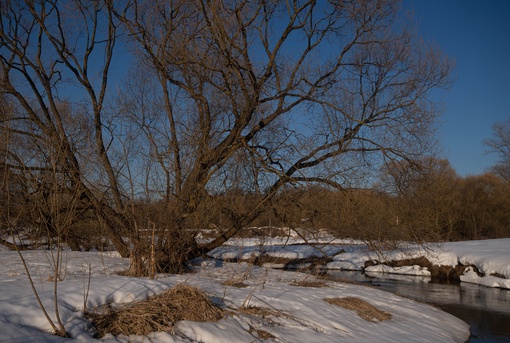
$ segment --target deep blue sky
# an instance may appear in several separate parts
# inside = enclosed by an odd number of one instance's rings
[[[483,140],[491,137],[494,123],[504,121],[510,118],[510,0],[403,0],[402,11],[414,10],[414,17],[418,24],[419,32],[424,39],[436,44],[449,56],[455,60],[455,81],[450,89],[435,94],[443,99],[445,110],[440,124],[439,137],[443,147],[444,157],[448,159],[459,175],[463,176],[480,174],[496,163],[497,155],[487,153],[488,148],[483,144]],[[122,63],[119,68],[112,72],[126,72]]]
[[[404,0],[402,9],[414,9],[415,20],[419,23],[419,33],[428,41],[436,43],[445,53],[456,61],[455,75],[456,80],[450,90],[440,93],[446,106],[439,134],[444,148],[444,154],[460,176],[481,174],[496,161],[496,156],[492,154],[487,155],[483,140],[491,136],[493,123],[505,121],[510,115],[510,0]]]

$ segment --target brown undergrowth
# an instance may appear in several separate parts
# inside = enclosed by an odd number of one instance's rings
[[[148,299],[131,303],[115,308],[107,304],[86,314],[97,331],[96,337],[103,337],[107,332],[115,336],[122,335],[147,335],[151,332],[165,331],[173,333],[174,324],[181,320],[185,320],[205,322],[212,322],[217,321],[224,317],[224,311],[216,306],[201,289],[184,284],[179,284],[161,294],[153,296]]]
[[[379,309],[375,307],[366,301],[359,298],[353,297],[346,297],[342,298],[329,298],[323,299],[327,302],[331,304],[336,305],[349,310],[354,311],[362,318],[368,321],[375,322],[389,320],[392,318],[391,314],[385,311]]]

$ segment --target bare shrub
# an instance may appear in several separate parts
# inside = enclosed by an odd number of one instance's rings
[[[378,309],[369,303],[364,300],[354,297],[345,297],[343,298],[329,298],[323,299],[327,302],[331,304],[336,305],[349,310],[354,311],[362,318],[368,321],[375,322],[389,320],[392,318],[391,314],[382,310]]]
[[[180,284],[163,293],[149,298],[145,300],[127,304],[115,309],[112,306],[106,305],[87,315],[90,319],[97,331],[96,337],[103,337],[107,332],[115,336],[122,335],[147,335],[152,332],[163,331],[168,331],[173,333],[173,328],[177,321],[185,320],[203,322],[212,322],[220,320],[224,315],[223,310],[214,305],[205,293],[205,292],[198,288],[183,284]]]

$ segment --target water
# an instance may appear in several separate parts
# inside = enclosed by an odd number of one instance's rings
[[[473,343],[477,342],[492,343],[510,342],[510,290],[492,288],[466,283],[457,284],[435,283],[430,282],[428,278],[411,276],[404,276],[375,273],[367,275],[358,272],[330,271],[326,274],[335,279],[353,281],[371,286],[422,302],[432,304],[457,317],[469,324],[472,335],[468,342]]]

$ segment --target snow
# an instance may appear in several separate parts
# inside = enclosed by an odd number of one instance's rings
[[[314,256],[318,257],[326,255],[332,257],[333,261],[328,263],[324,268],[332,270],[361,270],[372,273],[376,272],[383,273],[423,276],[430,276],[430,271],[415,265],[393,268],[381,264],[365,268],[365,261],[376,260],[380,262],[389,261],[396,261],[413,258],[426,257],[433,265],[454,267],[460,264],[464,266],[475,266],[483,276],[477,274],[469,267],[460,278],[462,282],[468,282],[490,287],[496,287],[510,289],[510,238],[456,242],[436,243],[424,245],[408,244],[396,250],[384,251],[374,251],[361,241],[323,239],[309,242],[316,243],[313,247],[308,245],[271,245],[271,243],[281,244],[281,241],[266,241],[262,243],[256,239],[234,240],[227,245],[214,250],[211,255],[219,259],[246,259],[264,254],[269,256],[294,259]],[[304,243],[298,239],[294,238],[293,243]],[[327,245],[326,241],[334,243]]]
[[[400,260],[425,256],[433,265],[456,267],[459,263],[465,266],[474,266],[485,276],[478,276],[471,268],[467,268],[464,275],[460,277],[462,282],[474,283],[490,287],[496,287],[510,289],[510,238],[500,239],[482,240],[458,242],[452,242],[422,246],[411,245],[398,251],[391,251],[381,254],[369,250],[361,246],[356,252],[334,256],[334,261],[328,264],[328,269],[362,270],[366,261],[375,259],[381,261]],[[378,265],[364,269],[370,272],[378,272],[413,275],[426,275],[428,271],[417,266],[394,268]]]
[[[149,342],[270,342],[465,342],[469,336],[469,326],[459,319],[431,306],[376,289],[352,284],[328,281],[326,287],[298,287],[295,283],[314,277],[306,274],[253,266],[245,263],[226,263],[217,260],[196,262],[196,273],[181,275],[158,275],[156,280],[120,276],[115,273],[128,266],[128,261],[113,253],[63,251],[61,274],[62,280],[58,282],[58,307],[63,323],[71,338],[61,338],[50,334],[51,327],[45,318],[37,302],[17,253],[3,249],[0,253],[0,342],[94,342],[94,331],[83,315],[84,307],[90,308],[108,303],[115,305],[143,299],[181,283],[185,283],[202,288],[217,303],[232,310],[231,314],[218,322],[210,323],[183,321],[177,324],[174,335],[164,332],[149,334]],[[51,280],[55,255],[48,251],[24,251],[23,254],[40,297],[51,318],[55,319],[54,298],[54,284]],[[355,312],[327,303],[323,299],[336,297],[357,297],[392,315],[391,321],[369,322],[358,316]],[[318,249],[303,246],[284,248],[272,247],[268,251],[294,258],[299,258],[317,254]],[[360,253],[365,250],[360,246],[349,246],[335,247],[321,246],[322,251],[335,256]],[[147,337],[105,335],[100,342],[147,342]],[[261,307],[272,310],[275,314],[263,317],[239,311],[243,305]],[[239,288],[222,285],[226,280],[243,280],[249,287]],[[233,254],[235,250],[244,257],[243,247],[226,246],[225,254]],[[257,330],[262,330],[272,335],[274,339],[264,339],[257,337]],[[256,250],[251,249],[247,252],[252,255]],[[499,266],[493,265],[494,270],[500,270]]]
[[[452,265],[457,261],[465,265],[475,265],[480,272],[488,275],[497,273],[509,279],[510,277],[510,238],[504,239],[478,240],[474,241],[456,242],[445,243],[443,246],[436,247],[435,250],[438,255],[438,260],[444,264],[448,261]]]
[[[278,245],[250,246],[250,245],[243,248],[239,246],[228,246],[217,249],[210,254],[213,257],[221,259],[247,259],[265,254],[270,256],[291,259],[302,259],[310,257],[332,256],[339,253],[343,250],[343,246],[329,245],[318,246],[302,245],[286,245],[282,246]]]
[[[464,274],[460,276],[460,280],[463,282],[478,284],[489,287],[505,288],[510,289],[510,279],[504,279],[499,277],[491,276],[487,276],[481,277],[469,266],[464,273]]]
[[[365,272],[371,272],[388,273],[408,275],[421,276],[429,276],[431,275],[430,271],[426,268],[421,267],[417,265],[410,266],[394,267],[390,267],[386,265],[378,264],[380,265],[370,266],[365,268]]]

